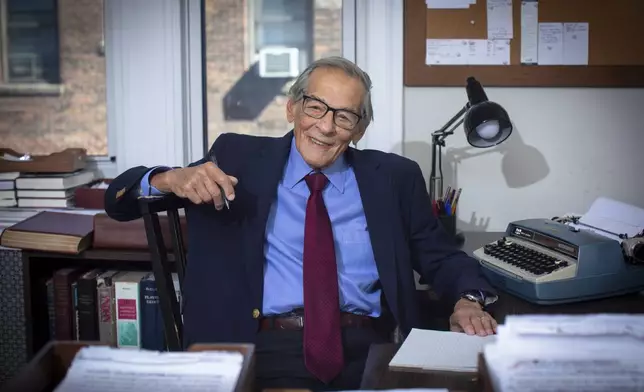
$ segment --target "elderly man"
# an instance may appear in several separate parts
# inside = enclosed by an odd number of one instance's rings
[[[405,334],[420,324],[420,310],[415,293],[414,270],[420,272],[442,299],[454,303],[451,330],[480,335],[494,334],[496,322],[483,308],[497,297],[482,276],[477,262],[460,251],[433,215],[421,170],[415,162],[391,153],[352,149],[348,144],[360,141],[372,119],[371,82],[366,73],[344,58],[330,57],[313,62],[291,86],[285,115],[294,128],[280,139],[223,133],[210,148],[209,156],[185,168],[135,167],[115,178],[106,194],[106,212],[116,220],[138,219],[137,196],[174,193],[184,203],[188,224],[188,263],[183,290],[184,344],[211,342],[255,342],[257,386],[264,388],[358,389],[370,344],[388,340],[395,325]]]

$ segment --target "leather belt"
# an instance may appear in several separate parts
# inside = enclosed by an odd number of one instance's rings
[[[301,330],[304,326],[304,317],[300,315],[287,315],[283,316],[273,316],[265,317],[260,320],[260,330],[273,330],[277,329],[288,330]],[[370,317],[366,316],[343,312],[341,315],[341,327],[366,328],[374,328],[374,319]]]

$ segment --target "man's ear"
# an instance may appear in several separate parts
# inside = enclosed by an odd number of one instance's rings
[[[289,123],[293,123],[296,117],[296,113],[297,109],[295,103],[290,99],[289,99],[286,106],[286,116],[287,120]]]

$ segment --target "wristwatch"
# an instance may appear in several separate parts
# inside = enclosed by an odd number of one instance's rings
[[[469,290],[462,293],[461,294],[460,298],[463,299],[478,303],[482,308],[484,308],[494,303],[498,300],[498,295],[492,294],[488,292],[480,290]]]

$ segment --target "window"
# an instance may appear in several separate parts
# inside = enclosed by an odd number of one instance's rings
[[[279,71],[293,64],[295,73],[300,70],[305,68],[310,61],[310,57],[313,51],[313,1],[309,0],[251,0],[251,5],[249,11],[252,20],[249,31],[249,38],[250,58],[255,62],[263,62],[268,59],[269,65],[272,59],[278,59],[272,63],[274,69],[266,71]],[[279,61],[282,56],[287,57],[294,56],[294,61]]]
[[[0,0],[0,139],[3,147],[10,148],[20,153],[29,153],[33,155],[49,154],[73,147],[85,148],[90,155],[108,155],[105,92],[105,59],[103,55],[103,4],[102,0],[82,1],[33,0]]]
[[[343,0],[205,0],[205,45],[206,71],[207,141],[210,146],[220,133],[231,132],[269,136],[282,136],[290,129],[285,117],[286,93],[293,79],[313,60],[322,57],[343,54],[342,39]]]
[[[10,0],[3,0],[0,9],[2,33],[2,80],[6,82],[23,82],[32,83],[36,82],[59,83],[59,63],[57,9],[55,0],[22,1]]]

